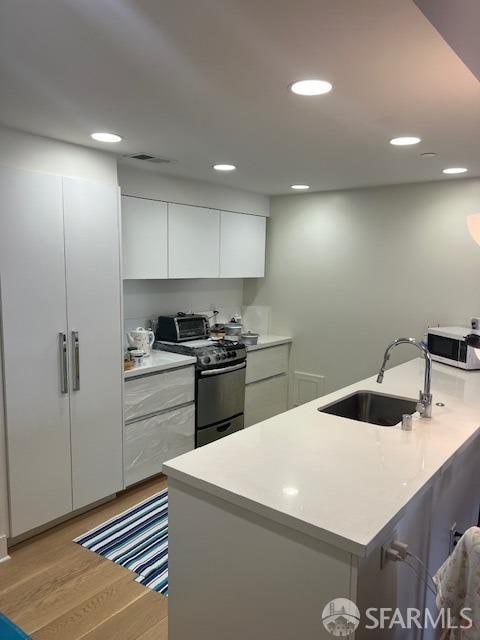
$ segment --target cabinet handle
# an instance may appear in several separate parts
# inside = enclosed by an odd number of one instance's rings
[[[72,331],[72,351],[73,373],[73,386],[72,384],[73,391],[80,391],[80,366],[79,343],[79,335],[78,331]]]
[[[68,380],[67,357],[67,338],[65,332],[60,332],[58,338],[59,336],[59,344],[60,366],[60,388],[62,394],[68,394]]]

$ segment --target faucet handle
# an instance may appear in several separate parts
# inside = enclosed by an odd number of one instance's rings
[[[420,390],[419,393],[419,399],[416,406],[417,412],[421,413],[422,415],[425,409],[423,398],[424,395],[422,390]]]

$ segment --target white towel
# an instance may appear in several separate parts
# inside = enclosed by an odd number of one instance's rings
[[[447,637],[451,640],[480,640],[480,528],[474,527],[468,529],[459,541],[454,551],[436,573],[434,579],[437,589],[437,597],[436,602],[439,609],[449,610],[453,625],[460,626],[464,624],[472,628],[452,629]],[[466,611],[462,619],[461,613],[462,609]],[[468,622],[468,618],[474,621],[472,625]]]

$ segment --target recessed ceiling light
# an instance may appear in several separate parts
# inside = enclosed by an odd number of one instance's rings
[[[441,171],[445,174],[459,174],[464,173],[468,171],[468,169],[464,167],[452,167],[450,168],[446,168]]]
[[[300,493],[299,492],[298,488],[291,486],[287,486],[282,489],[282,490],[285,495],[290,497],[291,496],[296,496]]]
[[[116,134],[105,132],[99,132],[97,133],[92,133],[91,136],[94,140],[102,142],[112,143],[116,143],[122,141],[122,137]]]
[[[313,79],[308,80],[304,80],[295,82],[290,85],[290,90],[294,93],[299,95],[308,96],[313,96],[325,94],[331,91],[333,87],[331,83],[327,81],[323,80]]]
[[[213,169],[217,171],[221,171],[225,172],[234,171],[236,168],[236,166],[232,164],[213,164]]]
[[[437,154],[434,152],[425,152],[419,155],[421,156],[419,157],[424,158],[432,158],[436,156]]]
[[[406,146],[413,145],[417,144],[421,142],[421,138],[414,136],[402,136],[404,137],[400,137],[392,138],[389,143],[395,146]]]
[[[311,187],[309,185],[303,184],[293,184],[295,185],[291,185],[291,189],[298,190],[307,190]]]

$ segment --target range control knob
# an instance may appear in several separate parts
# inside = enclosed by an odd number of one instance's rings
[[[227,354],[226,353],[222,353],[220,356],[222,360],[225,360],[227,358]]]
[[[236,351],[232,351],[230,354],[230,355],[232,358],[237,357],[237,353]]]
[[[202,363],[205,364],[209,364],[211,360],[209,356],[206,356],[202,358]]]

